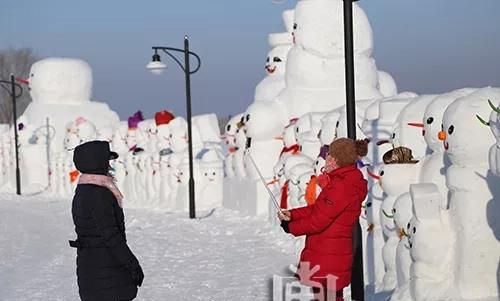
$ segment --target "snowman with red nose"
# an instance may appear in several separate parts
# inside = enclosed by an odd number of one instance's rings
[[[454,101],[445,111],[443,119],[443,130],[440,134],[447,155],[450,159],[452,164],[447,171],[447,185],[450,192],[449,208],[451,219],[451,225],[455,235],[453,272],[454,276],[454,285],[459,297],[466,299],[499,298],[497,273],[498,263],[498,254],[500,254],[500,243],[495,234],[500,232],[499,211],[491,209],[492,199],[500,193],[500,185],[489,185],[488,171],[490,167],[488,157],[490,148],[496,141],[489,128],[479,122],[476,116],[488,116],[492,110],[487,100],[500,100],[500,89],[487,87]]]

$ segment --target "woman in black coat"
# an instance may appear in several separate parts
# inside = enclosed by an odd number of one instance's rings
[[[77,169],[82,173],[76,190],[72,205],[72,214],[78,239],[70,242],[71,246],[77,248],[77,274],[80,297],[82,301],[112,301],[133,300],[137,294],[137,287],[142,285],[144,276],[139,262],[127,245],[125,230],[123,210],[121,206],[121,194],[114,184],[112,177],[108,175],[109,169],[109,160],[115,159],[119,156],[110,150],[108,141],[93,141],[82,144],[75,149],[73,160]]]

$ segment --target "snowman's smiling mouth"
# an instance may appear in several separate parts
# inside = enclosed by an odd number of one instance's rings
[[[269,74],[273,74],[276,70],[277,67],[276,66],[272,67],[268,65],[267,67],[266,65],[266,69]]]

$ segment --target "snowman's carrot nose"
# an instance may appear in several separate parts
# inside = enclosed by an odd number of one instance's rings
[[[424,128],[424,124],[422,123],[408,123],[409,127],[410,126],[421,128]]]
[[[273,138],[276,140],[283,140],[285,139],[281,136],[278,136]]]
[[[375,174],[369,170],[367,172],[369,176],[370,176],[376,180],[380,180],[381,177],[380,176]]]
[[[445,132],[444,131],[440,131],[438,134],[438,136],[439,140],[444,141],[445,141],[447,136]]]
[[[24,84],[29,85],[30,81],[29,83],[29,80],[21,78],[16,78],[15,80],[20,83]]]

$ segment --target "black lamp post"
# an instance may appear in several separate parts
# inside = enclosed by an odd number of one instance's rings
[[[358,0],[344,0],[344,28],[345,50],[345,68],[346,90],[346,101],[347,127],[348,137],[355,140],[356,138],[356,118],[355,95],[354,55],[353,28],[353,15],[352,11],[353,3]],[[353,259],[351,283],[351,290],[352,300],[359,301],[365,301],[364,290],[362,239],[361,227],[358,220],[353,230]]]
[[[23,92],[22,87],[16,83],[16,79],[14,75],[10,75],[10,81],[0,80],[0,86],[6,90],[7,90],[12,99],[13,122],[15,145],[16,169],[16,191],[17,195],[21,195],[21,184],[19,162],[19,150],[18,139],[17,116],[17,98],[21,96]],[[19,94],[16,93],[16,88],[19,89]],[[8,89],[4,84],[11,86]]]
[[[193,159],[192,132],[192,124],[191,117],[192,119],[191,104],[191,93],[190,76],[198,71],[201,65],[201,59],[196,53],[189,51],[189,43],[188,36],[185,36],[184,41],[184,49],[174,48],[170,47],[156,46],[152,47],[154,54],[151,61],[146,67],[154,74],[160,75],[165,70],[167,66],[161,62],[160,56],[157,51],[161,50],[162,51],[173,59],[185,73],[186,103],[187,112],[188,134],[189,169],[189,217],[192,219],[196,217],[195,204],[195,191]],[[190,55],[194,56],[197,61],[197,65],[195,69],[191,71],[190,66]],[[170,52],[179,52],[184,54],[184,64],[176,57]]]

